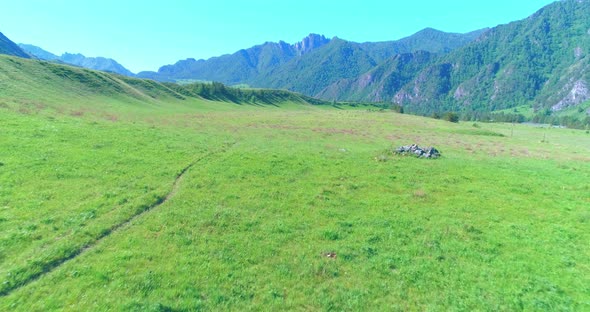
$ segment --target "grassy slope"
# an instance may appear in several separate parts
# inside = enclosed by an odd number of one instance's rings
[[[1,232],[0,273],[4,278],[0,293],[11,289],[74,254],[106,233],[115,226],[162,200],[168,192],[177,174],[196,159],[222,143],[191,129],[175,129],[173,117],[165,122],[157,122],[161,118],[190,112],[233,111],[250,110],[257,106],[216,102],[195,98],[186,98],[160,84],[43,62],[0,56],[0,109],[1,151],[0,226],[8,230]],[[275,103],[272,108],[315,108],[303,103]],[[168,127],[169,131],[158,131],[161,126]]]
[[[190,86],[180,87],[167,85],[148,80],[137,79],[79,68],[0,55],[0,105],[27,114],[43,111],[79,117],[87,115],[101,119],[115,120],[119,118],[132,119],[141,116],[154,116],[198,111],[214,111],[250,109],[254,106],[294,107],[309,108],[308,98],[287,92],[276,92],[276,97],[268,96],[269,101],[260,101],[266,105],[251,103],[221,103],[196,97]]]
[[[81,85],[50,80],[45,88],[16,90],[20,83],[0,78],[1,84],[12,83],[10,90],[3,88],[0,107],[0,247],[0,272],[4,288],[41,268],[44,264],[94,240],[101,232],[129,218],[168,193],[177,174],[192,161],[201,160],[185,174],[174,196],[168,202],[138,217],[74,259],[7,296],[0,297],[0,309],[21,311],[64,309],[87,310],[266,310],[270,309],[403,310],[582,310],[590,308],[589,227],[590,135],[580,131],[494,124],[473,126],[387,113],[321,109],[292,103],[282,109],[209,102],[197,99],[180,101],[164,92],[149,100],[123,93],[103,96]],[[444,158],[431,161],[393,156],[388,151],[391,147],[416,142],[441,148]],[[28,85],[43,76],[19,76]],[[337,253],[334,260],[324,255],[329,252]],[[35,63],[22,62],[37,70]]]

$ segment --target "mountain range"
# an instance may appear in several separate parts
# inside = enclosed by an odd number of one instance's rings
[[[344,40],[337,37],[330,39],[318,34],[311,34],[299,42],[292,44],[282,42],[268,42],[230,54],[205,60],[186,59],[173,64],[161,67],[157,72],[140,72],[137,77],[166,81],[191,80],[216,81],[231,85],[244,84],[264,88],[280,88],[315,96],[324,88],[340,79],[356,77],[397,54],[421,50],[426,50],[433,53],[446,53],[472,41],[486,30],[481,30],[465,34],[453,34],[427,28],[409,37],[397,41],[357,43]]]
[[[356,43],[337,38],[328,39],[313,33],[298,44],[268,43],[207,60],[190,59],[160,68],[159,72],[142,72],[137,76],[164,81],[191,80],[212,80],[230,84],[246,84],[254,87],[287,89],[326,100],[375,102],[387,102],[402,105],[409,111],[426,114],[438,111],[460,111],[464,112],[493,111],[530,105],[537,113],[547,109],[549,114],[582,105],[584,110],[588,108],[586,103],[590,98],[590,77],[588,71],[590,67],[590,0],[562,0],[548,5],[526,19],[466,34],[450,34],[431,29],[426,29],[402,40],[376,43]]]
[[[283,65],[262,73],[253,79],[244,83],[257,87],[287,89],[316,97],[321,95],[322,90],[341,79],[355,78],[401,53],[409,53],[414,51],[423,50],[438,54],[443,54],[462,46],[477,38],[485,29],[465,34],[459,34],[447,33],[428,28],[421,31],[409,37],[397,41],[370,43],[356,43],[337,38],[333,38],[329,43],[302,56],[293,59]]]
[[[470,114],[526,107],[536,114],[550,115],[563,113],[584,118],[590,114],[590,0],[563,0],[552,3],[525,19],[489,29],[484,29],[464,34],[447,33],[429,28],[397,41],[359,43],[312,34],[297,43],[269,42],[229,54],[204,60],[187,59],[162,67],[156,72],[139,72],[137,77],[169,82],[214,81],[230,85],[247,85],[258,88],[285,89],[328,101],[383,102],[403,106],[405,111],[422,114],[431,114],[435,112],[454,111]],[[55,61],[132,76],[130,72],[114,60],[101,58],[87,58],[78,54],[65,54],[59,57],[37,47],[28,45],[17,46],[2,35],[0,39],[0,52],[23,57],[30,54],[40,59]]]
[[[87,57],[78,53],[74,54],[70,53],[64,53],[60,57],[37,46],[29,44],[19,44],[18,46],[25,52],[34,57],[42,60],[58,62],[85,68],[115,73],[131,77],[136,76],[130,71],[113,59],[101,57]]]

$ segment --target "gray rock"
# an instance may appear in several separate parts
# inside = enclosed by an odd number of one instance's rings
[[[411,155],[415,156],[419,158],[439,158],[441,155],[440,151],[434,147],[422,148],[416,144],[413,144],[409,146],[402,146],[395,149],[394,153],[401,155]]]

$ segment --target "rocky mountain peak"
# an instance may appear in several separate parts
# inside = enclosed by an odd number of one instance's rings
[[[302,40],[294,45],[296,51],[298,56],[301,56],[330,42],[330,39],[327,39],[325,36],[316,34],[310,34]]]

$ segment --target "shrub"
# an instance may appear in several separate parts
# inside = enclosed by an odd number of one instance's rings
[[[392,104],[391,107],[391,109],[395,112],[402,114],[404,113],[404,110],[402,105],[396,104]]]
[[[450,122],[457,123],[459,120],[459,115],[453,112],[449,112],[444,115],[443,119]]]

